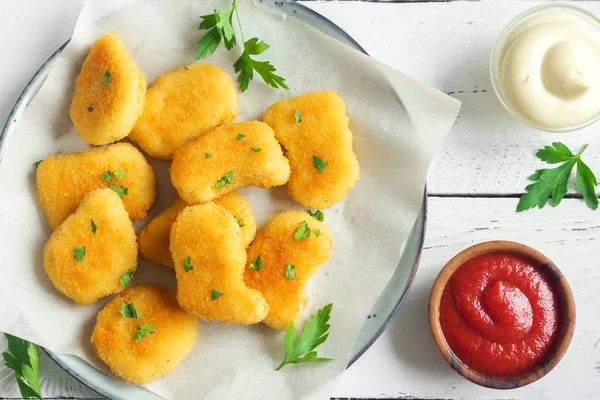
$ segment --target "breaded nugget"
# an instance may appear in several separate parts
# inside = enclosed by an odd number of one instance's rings
[[[174,260],[178,288],[177,299],[184,309],[204,320],[248,325],[259,322],[267,315],[269,307],[259,291],[245,287],[243,276],[246,259],[246,251],[240,228],[237,222],[225,208],[214,203],[187,207],[181,212],[171,230],[171,242],[170,247]]]
[[[131,219],[142,219],[155,200],[155,177],[152,169],[142,154],[133,145],[126,143],[119,143],[103,148],[98,148],[78,153],[51,156],[40,163],[37,169],[37,187],[40,204],[45,212],[50,227],[54,229],[59,225],[74,211],[85,196],[94,189],[111,187],[120,194]]]
[[[173,371],[189,353],[196,341],[198,333],[198,321],[179,306],[176,299],[176,290],[164,287],[148,285],[128,288],[113,299],[98,313],[96,323],[91,338],[92,345],[98,357],[109,366],[114,375],[133,383],[140,384],[156,379]]]
[[[307,303],[306,284],[310,277],[329,259],[332,249],[332,235],[327,225],[313,218],[309,214],[299,211],[285,211],[274,216],[258,234],[248,250],[247,267],[244,272],[244,280],[247,286],[260,290],[270,307],[268,315],[263,322],[272,328],[279,330],[287,330],[290,321],[298,322],[301,310]]]
[[[238,100],[235,86],[231,77],[217,66],[200,63],[196,63],[167,73],[158,78],[147,92],[146,101],[143,113],[131,133],[130,138],[142,147],[144,151],[153,157],[163,159],[171,159],[177,149],[215,127],[234,120],[238,112]]]
[[[349,120],[343,99],[334,92],[314,92],[278,102],[269,107],[262,119],[273,128],[277,139],[284,147],[291,166],[291,174],[287,188],[288,193],[297,202],[309,208],[327,208],[343,199],[359,178],[359,166],[352,145],[353,136],[348,125]]]
[[[172,225],[181,211],[189,205],[180,199],[176,199],[171,205],[146,225],[138,236],[138,243],[140,252],[142,256],[154,263],[166,266],[170,268],[174,268],[173,261],[170,250],[170,233]],[[219,204],[232,214],[240,226],[245,246],[248,246],[255,236],[256,230],[256,221],[254,217],[249,203],[245,197],[237,192],[231,192],[215,200],[215,203]]]
[[[252,121],[222,126],[214,129],[194,141],[176,151],[171,168],[171,179],[181,198],[190,204],[206,203],[235,189],[254,185],[264,188],[286,184],[290,174],[289,162],[283,155],[282,149],[276,140],[273,131],[268,125],[258,121]]]
[[[54,286],[62,293],[81,305],[91,304],[101,298],[123,290],[119,278],[137,265],[137,244],[133,226],[122,201],[116,193],[109,189],[97,189],[88,194],[74,213],[67,218],[53,233],[43,249],[43,266]]]
[[[146,80],[129,54],[125,45],[114,33],[109,33],[97,40],[90,50],[75,83],[75,89],[70,111],[71,118],[77,132],[86,142],[96,145],[108,144],[124,138],[130,133],[144,109],[146,90]]]

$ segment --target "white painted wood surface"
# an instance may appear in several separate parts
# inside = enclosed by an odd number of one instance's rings
[[[429,174],[430,206],[425,248],[417,277],[409,297],[390,327],[367,353],[350,367],[334,396],[355,398],[534,399],[591,399],[600,397],[600,295],[600,269],[597,261],[600,257],[600,212],[592,212],[578,199],[567,199],[557,208],[515,214],[516,198],[441,198],[437,196],[497,196],[522,193],[528,175],[536,168],[535,150],[558,138],[574,148],[589,142],[584,158],[594,170],[600,171],[600,149],[595,137],[600,125],[572,134],[551,134],[536,132],[514,121],[504,112],[491,89],[488,71],[488,60],[495,38],[506,22],[520,11],[538,3],[531,2],[483,2],[385,4],[350,2],[309,2],[305,4],[331,19],[347,31],[373,56],[462,100],[463,104],[459,120],[448,136],[443,151],[434,158]],[[488,239],[505,239],[523,242],[539,249],[556,262],[566,275],[575,293],[578,309],[576,336],[566,357],[550,376],[523,389],[501,392],[482,388],[465,381],[447,366],[435,348],[427,326],[426,303],[435,276],[448,259],[467,246]],[[23,87],[44,60],[69,38],[83,0],[1,0],[0,10],[0,121],[4,121]],[[47,398],[99,398],[96,394],[82,385],[42,354],[41,361],[42,391]],[[16,384],[9,370],[0,366],[0,398],[20,398]],[[579,2],[585,7],[600,14],[600,2]],[[7,345],[0,339],[0,352]]]

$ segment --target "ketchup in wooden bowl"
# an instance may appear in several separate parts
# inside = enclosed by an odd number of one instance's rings
[[[574,301],[568,284],[556,266],[542,254],[526,246],[511,242],[488,242],[471,247],[458,255],[443,269],[434,285],[430,300],[430,322],[436,343],[443,355],[453,368],[475,383],[498,388],[511,388],[525,385],[538,379],[551,369],[560,359],[568,346],[574,329],[575,315]]]

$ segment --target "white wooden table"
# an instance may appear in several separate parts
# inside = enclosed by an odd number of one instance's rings
[[[600,143],[595,139],[600,132],[600,124],[574,134],[550,134],[533,131],[512,120],[501,107],[492,90],[488,70],[488,60],[495,38],[506,22],[518,12],[536,4],[532,2],[404,3],[343,2],[304,2],[348,31],[373,56],[460,99],[463,103],[459,120],[448,136],[443,151],[433,159],[428,178],[429,212],[425,248],[417,277],[409,296],[389,328],[365,355],[348,370],[334,395],[342,398],[531,399],[591,399],[600,397],[600,211],[590,212],[576,194],[569,195],[558,208],[516,213],[515,207],[529,176],[539,164],[533,156],[536,150],[557,139],[576,149],[585,142],[591,145],[583,156],[593,170],[600,174]],[[576,297],[578,312],[576,333],[568,353],[558,367],[546,378],[525,388],[504,392],[479,387],[464,380],[446,365],[434,346],[427,323],[427,300],[434,279],[441,267],[457,252],[472,244],[491,239],[507,239],[523,242],[540,250],[556,262],[568,278]],[[47,57],[69,38],[84,0],[1,0],[0,8],[0,121],[4,121],[25,84]],[[40,366],[42,392],[48,398],[102,398],[68,375],[42,353]],[[12,373],[2,366],[0,370],[0,398],[21,398]],[[584,6],[600,15],[600,3],[582,2]],[[0,339],[0,352],[7,344]]]

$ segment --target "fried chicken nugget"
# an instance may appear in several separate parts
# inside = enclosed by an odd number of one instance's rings
[[[125,45],[113,32],[99,38],[91,48],[89,53],[76,80],[74,93],[70,111],[70,115],[77,132],[86,142],[96,145],[108,144],[124,138],[130,133],[143,111],[147,86],[145,78],[129,54]]]
[[[171,159],[175,151],[183,145],[215,127],[234,120],[238,113],[238,100],[235,86],[231,77],[217,66],[200,63],[193,64],[167,73],[158,78],[147,92],[146,101],[143,113],[131,133],[130,138],[142,147],[144,151],[154,158]]]
[[[166,266],[170,268],[174,268],[173,260],[170,250],[170,234],[171,228],[177,217],[184,208],[188,206],[182,199],[176,199],[171,205],[146,225],[138,236],[138,244],[140,252],[142,256],[154,263]],[[234,216],[240,226],[245,246],[248,246],[254,238],[256,231],[256,222],[249,203],[245,197],[237,192],[231,192],[213,201],[222,206]]]
[[[352,145],[353,136],[348,125],[349,120],[343,99],[335,93],[322,91],[306,94],[276,103],[269,107],[263,117],[263,121],[273,127],[277,139],[284,147],[291,166],[291,174],[287,188],[288,193],[297,202],[309,208],[327,208],[344,198],[359,178],[359,166]]]
[[[170,170],[172,183],[182,199],[191,204],[205,203],[236,189],[253,185],[265,188],[286,184],[290,174],[289,162],[285,157],[272,129],[266,124],[258,121],[251,121],[218,127],[178,150],[175,154]]]
[[[62,293],[81,305],[91,304],[101,298],[123,290],[120,277],[137,265],[137,244],[133,226],[122,201],[116,193],[109,189],[98,189],[89,193],[75,212],[66,219],[53,233],[43,249],[43,266],[54,286]]]
[[[152,169],[142,154],[133,145],[126,143],[119,143],[103,148],[97,148],[78,153],[51,156],[40,163],[37,169],[37,186],[39,201],[46,215],[50,227],[54,229],[58,226],[76,209],[83,198],[93,189],[111,187],[120,194],[131,219],[142,219],[155,200],[155,177]]]
[[[244,280],[247,286],[258,290],[262,293],[270,307],[268,315],[263,322],[271,328],[279,330],[286,330],[291,321],[298,322],[301,310],[307,303],[306,286],[308,279],[329,259],[332,249],[332,235],[327,225],[313,218],[309,214],[299,211],[285,211],[274,216],[258,234],[248,251],[247,267],[244,272]]]
[[[173,256],[178,287],[177,298],[181,306],[190,313],[204,320],[247,325],[260,322],[267,314],[269,307],[261,293],[257,290],[246,287],[243,276],[246,259],[246,251],[240,228],[237,222],[225,208],[213,203],[187,207],[181,212],[172,227],[170,248]]]
[[[198,333],[198,320],[183,310],[176,301],[176,290],[160,286],[148,285],[129,288],[122,292],[111,301],[98,313],[96,323],[91,338],[92,345],[98,357],[109,366],[114,375],[133,383],[140,384],[156,379],[173,371],[194,347]]]

